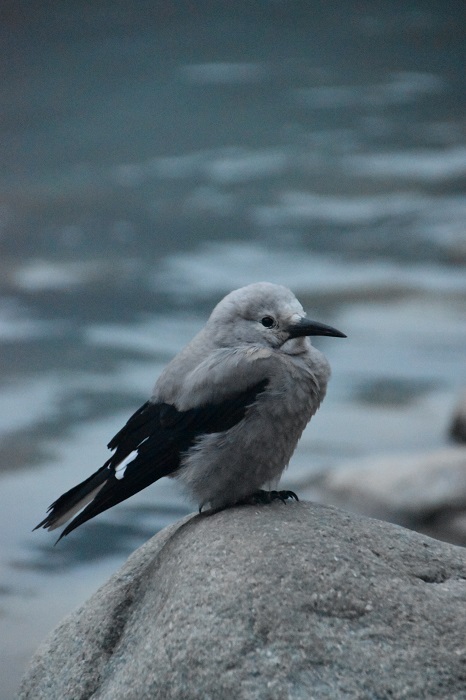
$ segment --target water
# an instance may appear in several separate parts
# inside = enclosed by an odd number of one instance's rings
[[[106,443],[144,400],[163,365],[199,329],[213,305],[230,289],[265,278],[292,287],[312,317],[343,329],[349,340],[315,339],[330,359],[334,373],[325,404],[304,435],[288,473],[288,484],[303,485],[311,472],[372,455],[432,449],[445,444],[450,413],[464,380],[466,284],[464,90],[461,3],[429,8],[423,3],[335,7],[328,3],[238,2],[228,11],[222,3],[138,3],[137,9],[125,1],[95,6],[67,2],[51,13],[45,2],[23,12],[19,4],[2,8],[2,90],[0,202],[0,539],[1,700],[11,697],[29,656],[48,630],[92,593],[152,533],[192,509],[172,484],[161,482],[90,523],[54,548],[54,534],[30,532],[54,498],[95,469],[106,458]]]

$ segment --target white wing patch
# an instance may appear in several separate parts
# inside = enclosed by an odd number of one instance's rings
[[[126,468],[138,455],[138,451],[142,444],[146,442],[149,438],[149,436],[141,441],[136,449],[129,453],[126,458],[119,463],[115,469],[115,477],[120,480],[124,477],[125,472]]]
[[[138,454],[137,448],[129,454],[115,469],[115,477],[121,480],[124,476],[126,468],[130,462],[134,460]]]

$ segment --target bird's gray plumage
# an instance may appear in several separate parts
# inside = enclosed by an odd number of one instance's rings
[[[157,380],[150,400],[139,409],[108,445],[115,452],[105,465],[87,480],[62,496],[51,506],[49,515],[38,525],[52,529],[65,522],[83,506],[87,507],[65,528],[65,534],[95,515],[145,487],[162,476],[170,476],[180,480],[190,496],[199,506],[224,507],[249,497],[270,482],[278,480],[290,459],[302,432],[325,396],[330,368],[325,356],[311,345],[309,335],[345,336],[333,328],[308,320],[301,305],[291,291],[282,286],[263,282],[246,286],[230,293],[215,307],[205,326],[183,350],[170,362]]]

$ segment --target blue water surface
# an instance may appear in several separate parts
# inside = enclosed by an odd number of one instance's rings
[[[152,533],[194,508],[171,483],[159,483],[96,519],[54,547],[55,533],[30,532],[52,500],[97,468],[106,458],[106,443],[147,396],[161,368],[202,325],[214,304],[232,288],[266,279],[292,287],[311,317],[342,329],[348,340],[315,339],[332,363],[333,376],[324,405],[307,429],[287,473],[289,484],[304,484],[311,474],[362,457],[433,449],[446,444],[450,413],[465,379],[466,293],[464,70],[461,4],[273,2],[98,2],[75,2],[5,3],[1,10],[2,74],[0,188],[0,617],[0,700],[10,698],[35,647],[64,615],[78,606]]]

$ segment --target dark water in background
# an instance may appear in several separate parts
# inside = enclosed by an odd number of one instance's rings
[[[435,448],[445,443],[450,410],[465,379],[466,148],[464,114],[464,11],[462,3],[353,2],[348,4],[275,1],[229,3],[208,2],[123,2],[3,3],[0,12],[1,67],[0,282],[0,579],[1,699],[10,697],[29,655],[52,626],[87,597],[143,540],[190,508],[171,484],[160,483],[91,523],[53,549],[54,536],[30,531],[54,498],[96,468],[105,458],[107,441],[148,394],[161,367],[199,328],[211,308],[228,290],[262,278],[289,285],[312,316],[346,331],[348,341],[316,340],[332,361],[333,379],[325,405],[305,434],[288,473],[289,483],[305,483],[307,473],[366,455]]]

